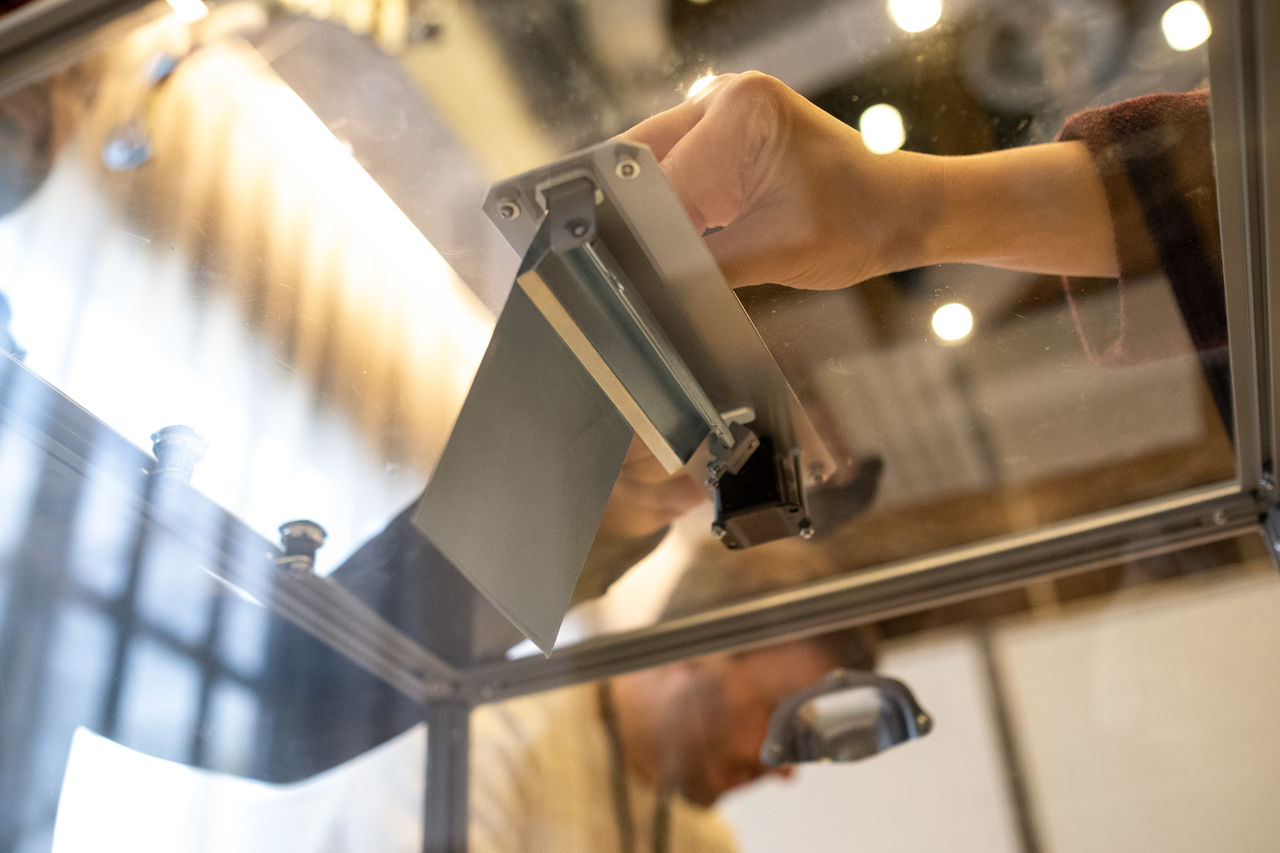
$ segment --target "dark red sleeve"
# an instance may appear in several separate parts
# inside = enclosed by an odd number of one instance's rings
[[[1125,282],[1162,271],[1168,279],[1197,350],[1219,347],[1226,342],[1226,324],[1212,149],[1208,91],[1147,95],[1110,106],[1079,113],[1067,121],[1059,139],[1082,141],[1089,149],[1101,174],[1113,220],[1122,288]]]

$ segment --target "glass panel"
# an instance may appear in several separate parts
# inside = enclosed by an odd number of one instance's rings
[[[258,699],[251,690],[231,682],[221,681],[214,687],[211,700],[211,711],[212,719],[208,749],[209,763],[223,771],[243,775],[251,774],[253,766],[252,753],[254,745],[253,735],[258,721]]]
[[[219,849],[417,849],[423,822],[423,707],[462,684],[478,692],[441,711],[460,729],[467,703],[493,697],[459,670],[500,659],[519,636],[412,524],[409,511],[430,481],[523,260],[489,219],[522,228],[543,210],[484,204],[489,187],[661,115],[701,119],[673,154],[664,120],[631,133],[655,148],[696,226],[666,218],[723,270],[823,448],[794,457],[787,435],[772,436],[780,498],[765,514],[794,535],[734,553],[712,534],[719,522],[701,452],[674,481],[638,449],[629,456],[574,599],[586,602],[560,634],[559,646],[710,611],[725,604],[1074,521],[1105,523],[1141,501],[1193,497],[1237,478],[1225,344],[1200,5],[1162,0],[1061,0],[1029,6],[997,0],[607,3],[293,0],[213,3],[171,0],[76,38],[68,25],[0,63],[0,557],[0,848],[66,847],[146,826],[160,849],[186,849],[195,826]],[[858,768],[803,770],[798,788],[725,803],[744,845],[812,849],[857,840],[891,849],[1128,849],[1226,837],[1240,849],[1275,846],[1258,791],[1270,789],[1263,723],[1265,607],[1275,589],[1252,543],[1034,584],[975,602],[925,605],[879,624],[883,669],[907,679],[939,726]],[[775,707],[832,667],[871,668],[866,628],[821,645],[762,650],[760,679],[725,681],[744,656],[685,659],[629,682],[660,711],[629,751],[650,784],[629,788],[593,683],[476,712],[472,823],[502,814],[532,755],[559,767],[527,776],[530,797],[551,794],[552,817],[498,832],[558,849],[597,849],[666,832],[713,850],[724,827],[685,801],[662,818],[660,785],[701,806],[763,772],[757,738]],[[456,518],[459,538],[525,545],[504,495],[560,494],[511,465],[477,517]],[[556,399],[499,411],[496,453],[556,458],[527,437]],[[641,233],[629,252],[593,252],[595,277],[629,291],[607,265],[663,255],[662,241]],[[312,518],[326,533],[313,560],[300,534],[280,559],[280,524]],[[701,416],[751,422],[750,400],[716,399]],[[1152,92],[1185,93],[1163,103],[1071,116]],[[460,793],[439,760],[427,812]],[[46,9],[0,14],[0,43]],[[658,329],[651,368],[680,350]],[[584,455],[578,467],[607,485],[613,470]],[[115,768],[167,798],[135,797]],[[635,711],[618,680],[619,726]],[[1090,145],[1050,144],[1065,126]],[[741,718],[716,711],[728,685]],[[707,80],[755,68],[773,76]],[[1117,764],[1097,785],[1099,755]]]
[[[1153,844],[1165,849],[1198,850],[1225,842],[1237,849],[1269,849],[1280,836],[1280,828],[1262,793],[1277,779],[1267,711],[1277,687],[1270,650],[1277,645],[1271,614],[1280,603],[1272,562],[1254,540],[1242,542],[1236,559],[1223,546],[1081,576],[1020,594],[922,614],[881,626],[896,635],[883,644],[881,666],[909,683],[939,723],[929,735],[861,765],[804,765],[790,783],[768,781],[730,796],[723,810],[749,852],[795,843],[816,851],[847,850],[852,837],[871,850],[1128,850]],[[1207,571],[1225,558],[1240,561]]]
[[[1268,712],[1276,689],[1274,610],[1280,603],[1274,564],[1259,539],[1253,536],[1034,584],[986,597],[882,620],[861,636],[877,636],[877,671],[905,682],[935,724],[927,733],[857,762],[823,761],[796,765],[790,779],[779,778],[762,762],[767,720],[803,687],[803,696],[847,642],[836,635],[704,656],[480,707],[473,714],[471,831],[495,850],[516,835],[574,843],[585,849],[616,849],[619,834],[632,832],[642,850],[662,823],[655,788],[676,791],[668,818],[670,849],[813,850],[1131,850],[1155,842],[1163,849],[1200,850],[1225,837],[1237,849],[1260,850],[1275,846],[1280,829],[1264,794],[1277,778]],[[723,828],[704,811],[690,811],[688,801],[715,801],[739,844],[722,847]],[[619,806],[611,790],[623,777],[629,805]]]

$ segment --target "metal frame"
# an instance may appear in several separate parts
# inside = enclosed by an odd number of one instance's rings
[[[281,613],[421,703],[430,725],[425,850],[465,849],[468,713],[475,704],[610,676],[687,657],[809,635],[1127,559],[1158,554],[1262,530],[1260,520],[1275,504],[1273,459],[1280,433],[1275,401],[1280,399],[1280,374],[1272,368],[1272,348],[1280,342],[1280,308],[1268,296],[1280,246],[1280,192],[1280,59],[1269,47],[1280,42],[1280,9],[1268,0],[1221,0],[1209,3],[1217,31],[1210,47],[1215,148],[1230,340],[1238,470],[1235,482],[1129,506],[1037,530],[897,563],[630,632],[592,639],[558,651],[550,659],[532,658],[455,668],[399,633],[335,584],[303,574],[279,584],[266,600]],[[75,40],[139,5],[135,0],[42,0],[0,20],[0,91],[54,56]],[[86,441],[93,419],[85,412],[76,423],[28,424],[89,476],[96,476]],[[257,566],[234,568],[221,576],[252,594],[264,578]],[[148,521],[170,533],[181,532],[181,519],[157,514]]]
[[[193,520],[231,516],[203,495],[182,483],[164,483],[162,489],[153,488],[153,479],[136,476],[152,462],[145,453],[128,445],[104,424],[6,354],[0,353],[0,419],[7,427],[43,444],[52,457],[119,496],[121,510],[138,515],[140,541],[159,534],[186,548],[199,559],[214,558],[205,568],[214,576],[307,631],[419,703],[454,693],[462,675],[457,669],[402,633],[340,585],[319,576],[277,568],[280,550],[269,541],[210,534],[210,528]],[[127,470],[103,467],[94,449],[108,436],[124,447],[113,459],[135,457],[138,465]]]
[[[149,4],[152,0],[37,0],[0,17],[0,96],[49,75],[90,45],[108,41],[116,36],[113,26],[122,17]]]

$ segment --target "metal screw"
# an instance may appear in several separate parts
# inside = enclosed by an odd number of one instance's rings
[[[616,166],[615,171],[618,176],[625,180],[631,180],[638,176],[640,169],[639,165],[635,160],[628,158],[624,158],[619,161]]]
[[[584,220],[580,219],[574,219],[567,223],[566,227],[573,237],[582,237],[586,235],[589,229],[588,223]]]
[[[277,560],[277,564],[284,568],[300,572],[310,572],[314,567],[315,553],[323,544],[327,535],[323,527],[312,521],[303,519],[286,522],[279,527],[283,556]]]
[[[497,209],[500,218],[504,220],[512,220],[518,218],[521,212],[519,205],[514,201],[510,199],[504,199],[499,202]]]
[[[813,538],[816,532],[809,520],[805,519],[798,525],[798,534],[802,539],[809,540]]]
[[[722,539],[726,534],[726,530],[724,526],[718,522],[711,525],[711,534],[717,539]]]
[[[1210,516],[1210,521],[1213,526],[1221,527],[1226,525],[1228,520],[1227,513],[1223,510],[1217,510]]]
[[[195,466],[203,457],[208,447],[207,442],[190,427],[183,425],[171,425],[163,428],[152,434],[153,452],[157,462],[151,473],[160,476],[189,483]]]

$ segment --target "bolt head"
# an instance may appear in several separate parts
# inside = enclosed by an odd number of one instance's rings
[[[631,180],[638,176],[640,172],[640,166],[635,160],[628,158],[624,158],[617,163],[615,171],[619,178],[626,180]]]
[[[500,218],[504,220],[512,220],[518,218],[521,211],[519,206],[515,201],[508,199],[500,201],[497,208]]]
[[[816,532],[812,525],[808,520],[804,520],[800,524],[797,531],[799,536],[803,539],[808,540],[812,539]]]
[[[576,219],[567,223],[566,227],[573,237],[582,237],[587,234],[589,227],[586,221],[580,219]]]

